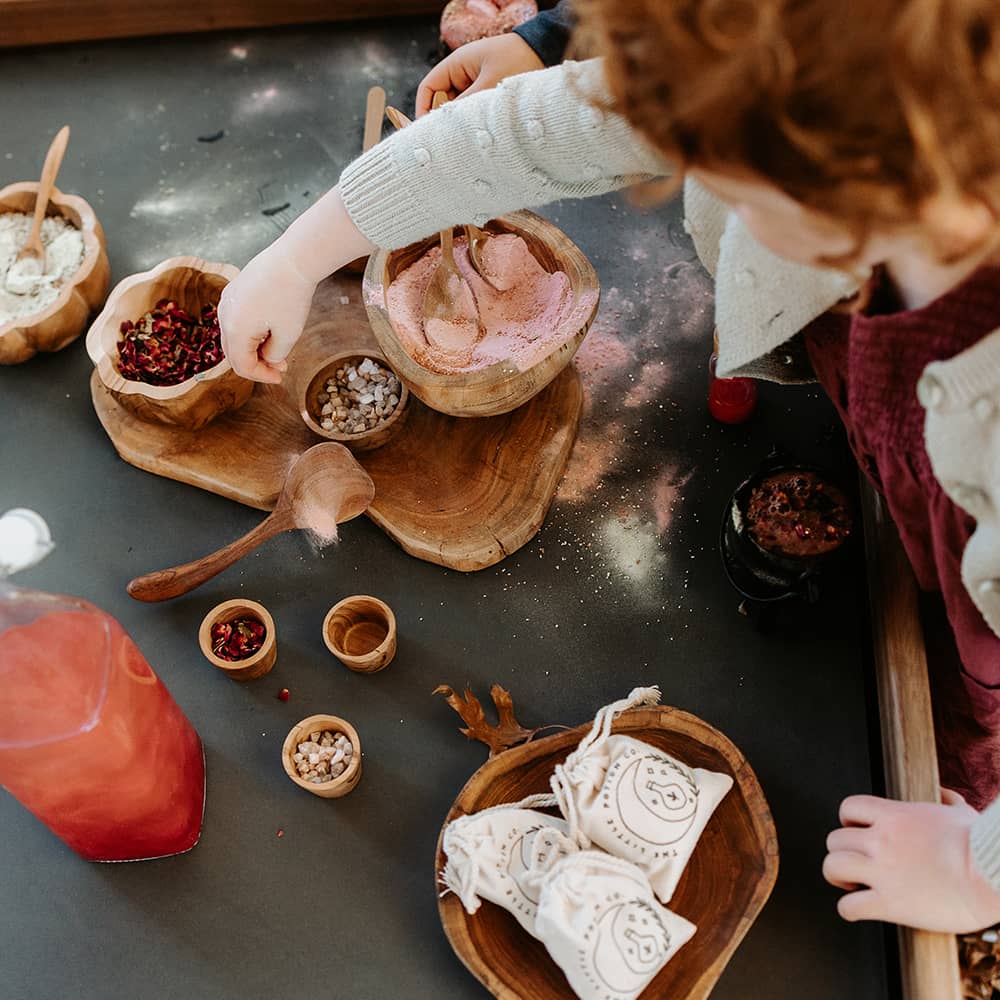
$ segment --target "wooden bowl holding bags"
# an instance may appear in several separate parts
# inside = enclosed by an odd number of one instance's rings
[[[699,718],[673,708],[657,706],[624,711],[614,722],[612,732],[629,735],[669,753],[690,766],[726,773],[734,778],[734,786],[717,807],[669,903],[669,909],[697,925],[698,931],[647,987],[644,995],[682,1000],[707,999],[728,962],[766,902],[775,883],[778,867],[778,845],[774,825],[765,797],[747,760],[727,738]],[[451,945],[465,966],[494,996],[506,1000],[570,1000],[575,995],[542,944],[525,932],[508,912],[486,901],[474,915],[467,914],[458,898],[450,892],[439,899],[439,914]],[[549,781],[556,763],[561,763],[592,727],[588,724],[509,749],[491,758],[472,775],[455,802],[443,826],[460,816],[550,790]],[[435,860],[435,875],[443,869],[445,861],[440,837]]]

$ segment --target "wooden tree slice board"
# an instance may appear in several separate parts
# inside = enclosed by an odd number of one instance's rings
[[[411,395],[404,424],[383,447],[355,456],[375,482],[376,497],[366,514],[410,555],[457,570],[472,571],[491,566],[529,541],[540,528],[572,450],[584,398],[579,376],[572,364],[536,397],[511,414],[467,420],[436,413]],[[327,357],[345,350],[378,350],[361,299],[360,280],[337,274],[320,285],[305,331],[289,359],[289,372],[282,386],[257,385],[249,402],[235,413],[225,414],[199,431],[188,431],[140,420],[128,413],[107,393],[95,371],[90,385],[95,411],[121,458],[138,468],[198,487],[261,510],[272,510],[290,465],[301,453],[320,440],[306,427],[297,410],[298,388]]]
[[[677,1000],[706,1000],[728,962],[766,902],[774,886],[779,865],[777,837],[771,813],[754,772],[739,750],[722,734],[697,717],[671,707],[661,706],[624,711],[615,721],[612,732],[631,735],[673,755],[689,765],[731,774],[735,783],[710,820],[667,907],[697,925],[698,930],[644,990],[641,997]],[[468,915],[457,897],[449,893],[439,898],[439,915],[454,951],[474,976],[499,1000],[569,1000],[576,995],[541,943],[532,937],[502,908],[486,901],[475,914]],[[445,825],[460,816],[550,790],[549,780],[557,763],[561,763],[591,728],[591,723],[509,749],[489,759],[468,781],[447,816]],[[435,885],[446,860],[442,849],[443,827],[435,858]]]

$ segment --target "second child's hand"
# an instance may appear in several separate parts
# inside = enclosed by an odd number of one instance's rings
[[[435,92],[444,92],[452,99],[491,89],[507,77],[543,68],[544,64],[531,47],[518,34],[509,33],[472,42],[458,48],[434,67],[419,84],[416,101],[416,118],[421,117],[430,110]]]

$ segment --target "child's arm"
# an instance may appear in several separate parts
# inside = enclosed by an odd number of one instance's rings
[[[315,287],[322,278],[377,246],[395,248],[419,240],[447,226],[470,222],[480,224],[507,212],[560,199],[595,196],[668,172],[667,163],[619,116],[593,106],[607,95],[601,62],[572,63],[508,80],[497,89],[449,104],[374,147],[345,170],[338,185],[301,216],[276,242],[257,256],[225,290],[219,310],[225,352],[238,374],[261,381],[279,382],[284,361],[301,332]]]
[[[838,902],[838,911],[846,920],[881,920],[926,930],[953,933],[973,932],[1000,922],[1000,799],[979,815],[958,794],[945,790],[942,805],[897,802],[868,796],[852,796],[844,801],[839,815],[843,826],[829,835],[823,873],[828,882],[849,892]]]
[[[421,117],[431,109],[433,97],[436,92],[445,92],[452,99],[491,89],[508,77],[555,65],[562,61],[567,48],[574,20],[569,0],[562,0],[554,9],[542,12],[510,33],[483,39],[461,46],[440,62],[426,75],[419,85],[416,100],[416,117]]]

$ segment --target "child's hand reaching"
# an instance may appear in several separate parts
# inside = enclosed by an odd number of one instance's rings
[[[543,68],[544,64],[532,48],[518,34],[508,33],[471,42],[457,49],[433,68],[420,83],[416,100],[416,117],[420,117],[430,111],[434,94],[442,90],[452,99],[492,88],[507,77]]]
[[[251,260],[234,281],[224,289],[218,308],[223,350],[237,374],[256,381],[279,383],[287,366],[286,359],[301,334],[308,316],[313,296],[320,281],[350,261],[373,252],[376,248],[358,229],[348,214],[338,188],[334,188],[301,215],[278,240]]]
[[[1000,921],[1000,897],[975,867],[970,846],[970,831],[977,814],[960,795],[947,790],[942,793],[943,804],[897,802],[864,795],[846,798],[839,809],[843,827],[829,834],[823,873],[829,883],[849,891],[838,903],[838,911],[845,920],[881,920],[926,930],[954,933],[974,932]]]
[[[259,254],[248,263],[237,278],[224,289],[218,309],[223,349],[236,374],[255,381],[279,383],[287,366],[286,358],[301,334],[317,284],[302,275],[290,259],[272,246]]]

